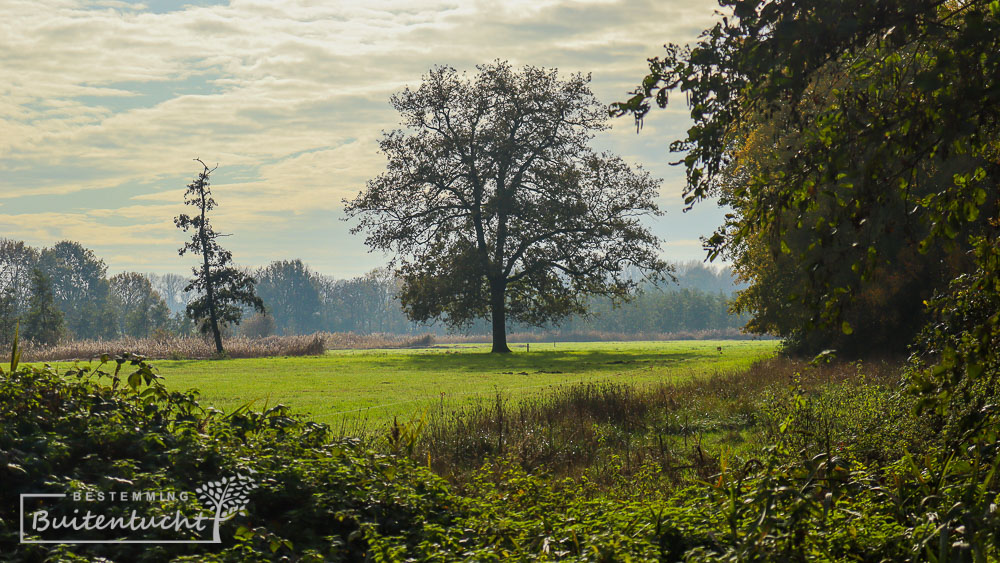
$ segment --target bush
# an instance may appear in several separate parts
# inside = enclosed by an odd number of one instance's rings
[[[259,413],[243,409],[228,415],[199,406],[196,392],[168,393],[141,357],[120,357],[95,369],[75,368],[60,375],[50,368],[20,368],[0,377],[0,475],[0,551],[7,560],[82,560],[102,557],[122,561],[202,560],[207,561],[297,560],[306,561],[353,560],[551,558],[572,555],[588,561],[617,556],[646,559],[659,553],[657,531],[648,525],[647,507],[595,496],[595,489],[568,481],[551,483],[514,468],[498,469],[507,475],[502,485],[478,478],[467,496],[457,495],[443,480],[403,457],[380,453],[353,439],[333,439],[326,426],[305,421],[278,405]],[[66,493],[128,488],[180,493],[227,474],[253,475],[259,486],[250,492],[245,515],[237,516],[218,545],[155,545],[103,544],[62,546],[18,543],[18,495],[22,493]],[[156,515],[173,514],[179,503],[167,500],[152,505]],[[95,505],[114,514],[127,509],[110,503]]]
[[[274,334],[276,330],[276,323],[274,317],[266,313],[255,313],[240,324],[239,329],[240,334],[248,338],[262,338],[270,336]]]

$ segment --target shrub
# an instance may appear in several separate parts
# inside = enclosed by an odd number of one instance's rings
[[[62,548],[18,543],[18,494],[120,489],[123,482],[136,489],[167,491],[190,491],[200,484],[226,474],[254,472],[259,482],[243,517],[236,517],[240,533],[216,547],[219,560],[238,560],[283,557],[294,553],[312,560],[351,560],[365,557],[374,547],[409,550],[422,540],[422,530],[448,525],[453,518],[446,508],[460,504],[440,479],[402,459],[385,457],[363,447],[357,441],[332,439],[326,427],[291,415],[286,407],[278,405],[258,413],[244,409],[228,416],[199,406],[196,393],[168,393],[141,357],[123,357],[92,370],[86,367],[59,374],[49,368],[19,368],[0,377],[0,477],[0,552],[10,559],[42,559],[60,549],[63,560],[73,554],[133,561],[164,560],[186,555],[208,557],[198,546],[80,545]],[[157,508],[164,514],[172,514],[175,506],[167,501]]]
[[[276,329],[276,324],[273,316],[266,313],[255,313],[240,324],[239,329],[240,334],[248,338],[261,338],[273,335]]]

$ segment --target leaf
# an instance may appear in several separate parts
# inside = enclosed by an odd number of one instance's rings
[[[853,333],[853,329],[849,322],[845,321],[843,321],[841,326],[842,332],[846,335],[850,335]]]
[[[133,390],[137,392],[142,383],[142,377],[139,371],[136,371],[129,375],[127,381],[128,384]]]
[[[985,369],[983,365],[978,363],[976,364],[970,364],[967,368],[967,374],[969,379],[974,381],[980,378],[984,372]]]

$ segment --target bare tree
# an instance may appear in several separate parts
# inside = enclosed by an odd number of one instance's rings
[[[188,279],[183,276],[174,273],[160,274],[152,274],[146,274],[154,288],[159,292],[164,299],[172,313],[177,312],[183,312],[188,304],[194,296],[190,292],[184,291],[188,284]]]

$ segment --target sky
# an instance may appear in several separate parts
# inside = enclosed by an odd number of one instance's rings
[[[0,7],[0,235],[43,248],[65,239],[80,241],[106,261],[109,271],[188,272],[194,256],[177,256],[185,237],[172,220],[183,211],[183,190],[200,169],[194,157],[219,166],[211,178],[218,207],[212,221],[240,266],[261,266],[275,260],[300,258],[318,272],[344,279],[386,264],[386,255],[369,253],[361,235],[350,235],[341,200],[354,196],[386,166],[377,144],[383,132],[399,127],[399,116],[388,103],[390,94],[417,84],[435,64],[475,72],[475,65],[497,60],[591,74],[593,91],[603,103],[625,100],[649,70],[645,59],[661,54],[663,43],[690,43],[715,20],[713,0],[540,0],[489,2],[426,0],[340,2],[315,0],[145,1],[3,0]],[[652,113],[639,134],[630,118],[615,119],[594,141],[594,148],[611,151],[663,178],[659,203],[666,214],[647,223],[663,240],[662,253],[670,261],[704,260],[699,236],[710,235],[725,213],[709,201],[683,214],[683,169],[668,164],[678,159],[667,147],[690,127],[685,105],[677,103]]]

